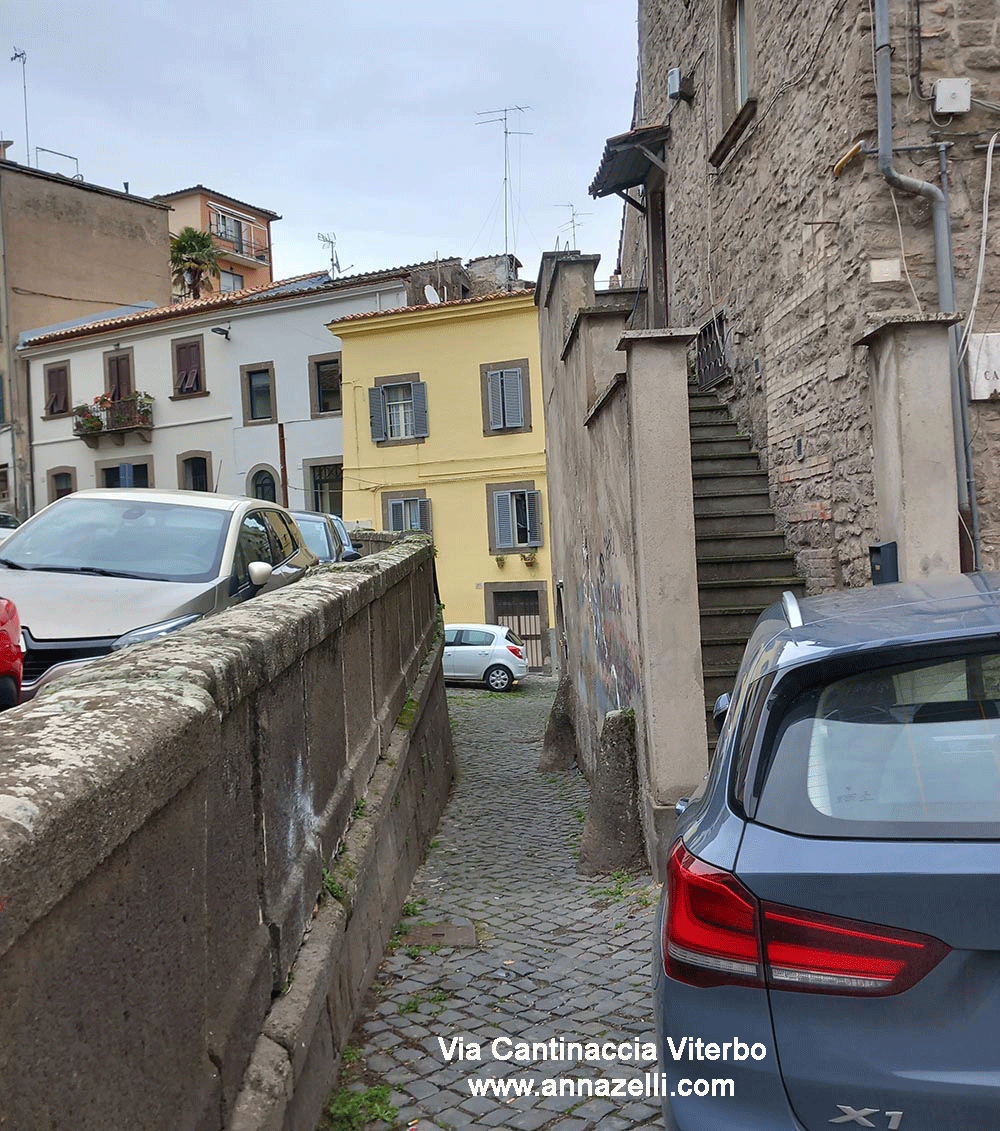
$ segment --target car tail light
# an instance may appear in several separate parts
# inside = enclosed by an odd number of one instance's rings
[[[869,996],[888,996],[908,990],[945,957],[950,948],[938,939],[912,932],[765,903],[762,907],[763,929],[768,964],[767,979],[772,988]]]
[[[676,980],[699,986],[730,984],[763,985],[757,927],[757,901],[732,874],[699,861],[679,841],[670,856],[668,867],[668,902],[664,925],[663,951],[665,972]]]
[[[512,653],[516,657],[519,659],[523,659],[524,658],[522,649],[516,646],[511,644],[506,645],[508,651]]]
[[[697,859],[678,841],[668,863],[668,908],[664,921],[663,953],[665,974],[676,980],[699,986],[730,984],[762,986],[765,979],[770,989],[858,996],[888,996],[908,990],[944,958],[950,948],[938,939],[915,933],[757,900],[734,875]]]

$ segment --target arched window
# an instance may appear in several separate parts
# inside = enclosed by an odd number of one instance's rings
[[[276,484],[274,476],[269,470],[263,469],[258,471],[253,475],[252,482],[253,497],[267,501],[276,502]]]

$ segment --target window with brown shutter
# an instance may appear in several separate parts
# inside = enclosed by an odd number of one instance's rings
[[[66,414],[69,410],[69,393],[68,366],[63,365],[49,367],[45,368],[45,416],[54,416]]]
[[[130,354],[124,353],[116,355],[110,355],[107,359],[107,369],[108,391],[113,401],[118,401],[130,396],[133,391],[130,358]]]
[[[204,392],[203,372],[200,340],[187,342],[179,342],[174,344],[175,358],[175,375],[174,396],[184,396]]]

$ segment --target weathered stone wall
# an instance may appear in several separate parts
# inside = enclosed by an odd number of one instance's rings
[[[550,546],[563,621],[556,628],[565,640],[567,670],[574,682],[574,726],[584,773],[592,779],[605,712],[639,706],[640,679],[630,485],[623,466],[628,460],[627,396],[624,387],[615,384],[615,373],[624,373],[626,358],[615,350],[629,311],[598,310],[593,287],[595,257],[565,255],[545,257],[539,285],[540,336],[547,447],[560,458],[548,460]],[[583,423],[601,395],[604,401],[588,427]]]
[[[832,168],[859,140],[875,148],[876,118],[870,18],[867,0],[845,0],[831,7],[800,0],[756,0],[751,6],[751,89],[758,99],[756,115],[718,170],[707,160],[729,125],[722,112],[720,49],[723,4],[716,0],[639,0],[640,84],[636,124],[670,123],[666,173],[670,325],[704,325],[716,311],[725,310],[731,381],[720,390],[751,435],[769,470],[772,499],[791,545],[815,589],[864,583],[868,576],[867,545],[879,536],[872,477],[871,412],[867,348],[853,345],[865,330],[891,316],[938,309],[930,209],[926,201],[897,192],[895,202],[873,156],[859,155],[836,177]],[[995,0],[921,3],[922,29],[917,35],[914,4],[891,0],[895,141],[898,146],[947,142],[959,309],[969,307],[978,255],[985,158],[982,149],[1000,116],[975,103],[971,114],[933,122],[924,99],[936,78],[971,76],[974,97],[995,102],[1000,60],[1000,8]],[[1000,504],[984,434],[996,428],[995,405],[974,412],[983,523],[992,552],[1000,539]],[[624,282],[637,283],[643,275],[646,252],[641,216],[627,208],[622,245]],[[1000,243],[990,246],[976,329],[1000,326]],[[939,150],[930,147],[895,155],[899,172],[939,183]],[[693,76],[695,95],[691,104],[667,99],[666,71],[675,65]]]
[[[543,255],[537,292],[548,458],[550,544],[557,589],[557,634],[564,643],[567,685],[560,689],[558,708],[563,731],[572,731],[577,757],[593,789],[579,865],[589,870],[611,870],[633,862],[640,829],[650,865],[659,872],[659,846],[672,826],[674,801],[692,791],[704,774],[705,738],[687,399],[678,413],[674,394],[685,390],[687,333],[626,328],[633,319],[636,292],[594,294],[595,257],[565,252]],[[624,735],[607,721],[628,716],[628,759],[618,741],[602,746],[602,734]]]
[[[303,1131],[314,1127],[341,1049],[447,795],[454,770],[440,663],[441,645],[430,546],[410,539],[352,568],[335,567],[172,636],[89,666],[4,718],[0,749],[0,994],[4,1003],[4,1039],[0,1044],[2,1123],[15,1131],[68,1124],[83,1131],[153,1128]],[[320,895],[325,867],[338,899]]]
[[[379,552],[398,541],[401,536],[398,532],[386,531],[377,531],[367,528],[362,528],[350,532],[353,546],[364,556]]]

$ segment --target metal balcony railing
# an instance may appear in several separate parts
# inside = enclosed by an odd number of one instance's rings
[[[210,233],[235,253],[265,264],[270,262],[270,253],[267,229],[260,225],[212,212],[210,219]]]
[[[95,437],[103,433],[121,433],[153,428],[153,411],[151,399],[140,394],[131,394],[117,400],[77,407],[74,411],[74,433],[84,438]]]

